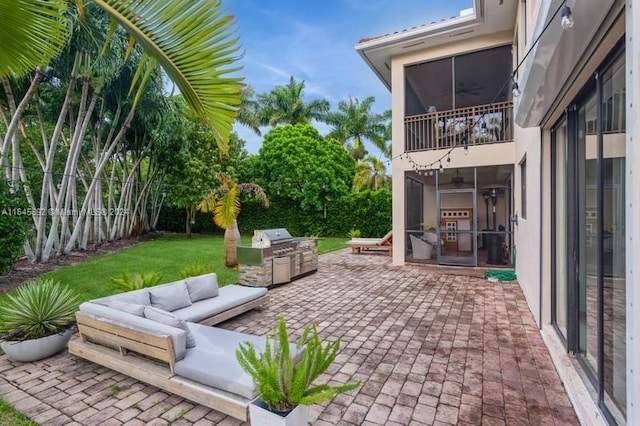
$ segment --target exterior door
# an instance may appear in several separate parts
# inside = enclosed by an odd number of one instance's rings
[[[437,202],[438,214],[440,218],[438,230],[439,242],[437,246],[438,263],[446,265],[477,266],[477,211],[472,207],[476,205],[476,192],[474,188],[466,188],[464,189],[442,189],[438,191]]]

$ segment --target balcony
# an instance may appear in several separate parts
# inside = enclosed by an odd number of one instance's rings
[[[445,149],[464,145],[464,137],[466,137],[468,146],[491,144],[513,141],[513,103],[509,101],[485,105],[481,105],[444,111],[438,111],[405,117],[405,152]]]

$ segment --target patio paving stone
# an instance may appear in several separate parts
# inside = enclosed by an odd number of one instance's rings
[[[336,385],[360,379],[362,386],[327,403],[311,407],[311,420],[314,425],[573,425],[579,424],[520,288],[516,282],[495,284],[478,277],[473,269],[443,269],[414,265],[394,267],[386,255],[354,255],[344,250],[320,256],[318,273],[270,290],[271,301],[265,308],[247,313],[222,324],[224,328],[261,335],[269,331],[279,316],[284,316],[295,339],[307,323],[315,322],[322,337],[332,341],[341,338],[341,354],[321,379]],[[237,420],[107,369],[64,353],[37,363],[14,363],[0,356],[0,398],[13,404],[44,426],[63,424],[80,425],[241,425]]]

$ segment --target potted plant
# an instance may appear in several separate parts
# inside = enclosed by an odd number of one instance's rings
[[[435,226],[431,223],[423,223],[422,226],[423,226],[424,234],[423,233],[424,240],[433,246],[437,245],[437,232]]]
[[[25,362],[34,361],[48,357],[63,349],[73,333],[74,314],[80,302],[79,296],[69,288],[53,280],[44,280],[40,279],[26,284],[5,295],[0,303],[0,346],[10,359]]]
[[[322,343],[318,335],[316,325],[306,326],[293,351],[289,341],[285,320],[280,318],[276,327],[277,339],[273,339],[267,334],[265,349],[260,353],[251,342],[242,342],[236,352],[237,359],[242,368],[251,376],[259,392],[259,397],[250,404],[250,420],[253,425],[304,425],[308,424],[309,405],[330,400],[337,394],[351,390],[359,386],[360,382],[354,382],[339,386],[331,386],[327,384],[314,385],[313,383],[334,361],[339,351],[340,343],[339,339],[332,343]]]

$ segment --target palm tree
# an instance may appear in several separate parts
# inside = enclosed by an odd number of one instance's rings
[[[260,107],[259,112],[260,125],[275,126],[281,124],[309,124],[311,120],[324,121],[330,107],[329,102],[323,99],[319,99],[313,100],[307,103],[303,99],[303,93],[305,85],[304,81],[297,82],[292,75],[287,85],[283,86],[276,86],[271,92],[257,96]]]
[[[237,224],[237,217],[240,211],[240,194],[245,193],[252,194],[257,199],[262,202],[265,207],[269,207],[269,201],[264,191],[259,185],[250,183],[237,183],[232,177],[225,173],[220,172],[216,175],[220,182],[219,186],[211,191],[198,205],[198,209],[203,212],[212,212],[214,223],[225,230],[224,238],[225,254],[225,266],[233,266],[237,265],[237,247],[240,240],[240,235]]]
[[[384,162],[373,156],[369,155],[360,162],[356,164],[356,173],[354,177],[353,188],[351,189],[355,192],[366,190],[370,190],[374,191],[389,186],[391,182],[391,178],[386,173],[386,167]]]
[[[238,123],[247,127],[255,132],[259,136],[261,136],[260,125],[261,125],[259,113],[260,109],[260,106],[253,88],[247,85],[241,90],[241,101],[238,113],[236,119]]]
[[[341,101],[338,106],[338,110],[328,114],[326,118],[326,122],[333,126],[333,130],[329,133],[328,137],[337,139],[339,141],[349,149],[353,157],[358,161],[363,159],[367,153],[364,144],[365,139],[373,143],[380,151],[385,152],[387,151],[386,143],[389,137],[388,126],[390,115],[388,112],[381,114],[376,114],[371,112],[371,106],[375,101],[375,97],[371,96],[361,101],[357,98],[351,97],[346,101]]]
[[[232,16],[223,15],[221,0],[93,0],[112,20],[114,32],[118,24],[130,35],[130,44],[127,54],[134,42],[142,45],[146,51],[135,78],[143,87],[159,63],[183,95],[188,105],[211,126],[224,153],[226,146],[239,103],[242,79],[228,75],[240,69],[232,65],[237,61],[238,40],[232,33],[234,21]],[[11,30],[11,43],[0,43],[0,79],[4,80],[33,72],[31,85],[12,118],[5,135],[5,141],[16,131],[23,112],[42,78],[42,67],[59,55],[70,37],[71,29],[83,21],[85,8],[83,0],[75,0],[76,9],[69,11],[70,0],[21,0],[18,7],[14,0],[0,0],[0,26]],[[134,100],[138,101],[143,91],[138,89]]]

